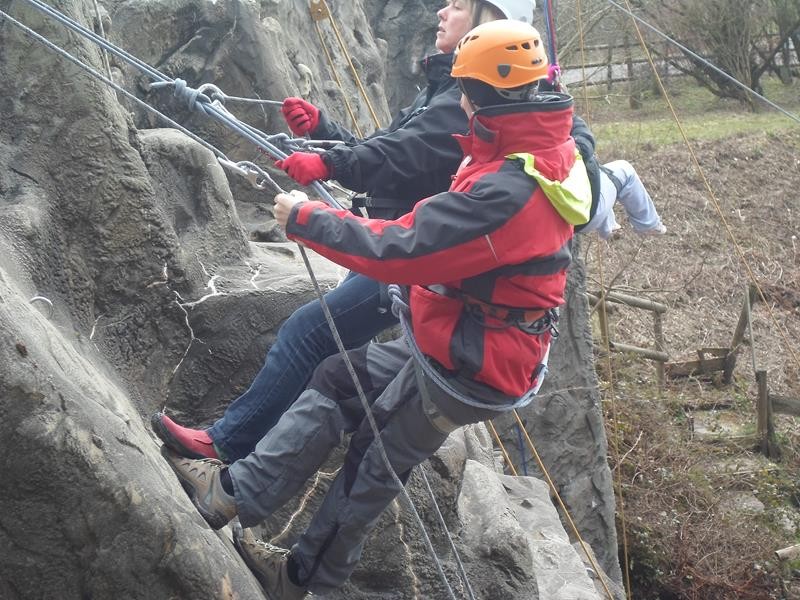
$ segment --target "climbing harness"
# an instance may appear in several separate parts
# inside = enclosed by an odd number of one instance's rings
[[[222,105],[225,98],[215,86],[206,85],[195,90],[179,79],[172,80],[136,58],[106,41],[73,20],[37,0],[25,0],[30,4],[124,60],[135,66],[155,80],[155,88],[171,86],[177,97],[184,99],[189,107],[214,118],[252,142],[261,150],[279,159],[287,155],[274,144],[291,145],[294,141],[285,134],[267,136],[256,129],[239,121]],[[433,558],[437,571],[445,586],[451,599],[455,600],[455,595],[451,587],[422,520],[409,494],[389,462],[379,431],[370,407],[342,341],[304,248],[300,245],[299,249],[338,349],[342,355],[348,372],[353,380],[375,440],[375,444],[390,475],[405,499],[418,525],[426,547]],[[222,152],[125,90],[103,75],[11,17],[1,10],[0,15],[32,37],[120,92],[130,99],[208,148],[221,160],[221,165],[243,176],[261,190],[270,185],[278,191],[284,192],[263,169],[247,161],[236,163],[228,159]],[[470,600],[474,600],[474,595],[448,530],[443,526],[454,552]],[[335,200],[316,182],[320,196],[336,207]],[[530,398],[522,397],[516,405],[523,406],[533,397],[530,393]],[[537,378],[538,385],[543,380],[544,368]],[[459,394],[469,404],[477,404],[469,398]],[[418,365],[425,365],[426,361],[420,361]],[[290,152],[296,149],[289,147]]]
[[[476,321],[483,327],[489,329],[505,329],[511,327],[515,327],[526,333],[533,335],[540,335],[546,332],[550,333],[552,338],[556,339],[559,335],[557,327],[558,319],[558,309],[526,309],[485,302],[467,294],[462,291],[439,284],[426,285],[426,289],[439,295],[459,300],[463,303],[470,318]],[[501,322],[495,325],[488,323],[487,319]]]
[[[419,364],[424,374],[448,395],[466,405],[476,408],[502,413],[526,406],[531,402],[542,385],[547,369],[550,349],[549,345],[534,377],[534,384],[526,393],[515,399],[512,403],[502,405],[485,403],[474,399],[455,387],[430,363],[417,345],[409,320],[410,308],[403,296],[400,286],[391,284],[388,289],[389,296],[392,302],[392,311],[399,319],[404,336],[415,362]]]

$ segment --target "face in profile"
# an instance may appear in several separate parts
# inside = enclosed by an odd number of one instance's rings
[[[441,52],[446,53],[453,52],[461,38],[472,28],[473,22],[473,17],[469,6],[465,0],[449,0],[446,6],[438,11],[439,24],[437,32],[435,46]]]

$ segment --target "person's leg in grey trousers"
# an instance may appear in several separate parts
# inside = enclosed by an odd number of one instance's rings
[[[354,431],[343,467],[328,492],[322,505],[292,550],[302,584],[317,594],[330,592],[343,584],[357,564],[366,537],[384,510],[400,491],[384,462],[341,358],[334,356],[326,360],[314,376],[311,387],[258,445],[254,453],[231,467],[240,518],[245,527],[261,521],[295,494],[322,463],[344,433]],[[402,481],[406,480],[412,468],[433,454],[455,427],[495,416],[496,412],[471,408],[449,397],[435,386],[428,386],[434,412],[446,417],[434,426],[426,413],[431,414],[431,405],[424,407],[414,370],[404,339],[384,344],[374,344],[349,353],[371,403],[385,449],[393,468]],[[507,403],[510,399],[491,389],[478,385],[475,389],[485,402]]]

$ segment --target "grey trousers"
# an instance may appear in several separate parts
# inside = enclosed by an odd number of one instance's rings
[[[313,476],[345,434],[353,433],[344,463],[312,521],[291,550],[302,582],[312,593],[325,594],[343,585],[358,563],[365,540],[383,511],[400,492],[378,451],[373,434],[341,355],[334,355],[323,361],[316,370],[308,388],[247,457],[230,466],[241,524],[246,528],[259,523],[299,492],[309,478]],[[435,452],[454,428],[496,416],[497,412],[470,407],[454,399],[426,380],[431,403],[424,403],[419,391],[413,363],[404,339],[381,344],[369,344],[348,353],[373,411],[387,455],[395,472],[404,483],[413,468]],[[494,389],[469,381],[463,381],[473,398],[500,406],[509,404],[514,400]]]

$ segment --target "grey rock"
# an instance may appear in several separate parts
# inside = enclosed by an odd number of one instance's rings
[[[0,28],[0,111],[0,477],[0,598],[260,598],[259,587],[232,549],[226,532],[214,534],[205,526],[157,452],[157,445],[145,424],[150,413],[165,406],[188,425],[209,424],[253,378],[282,321],[313,294],[295,247],[271,233],[271,198],[223,172],[211,152],[154,119],[5,23]],[[247,2],[179,0],[105,1],[112,41],[168,74],[196,85],[210,81],[231,95],[277,99],[302,93],[341,120],[348,118],[340,99],[351,98],[357,123],[366,132],[375,127],[338,51],[335,59],[345,90],[340,92],[316,43],[316,32],[303,0]],[[581,529],[614,577],[613,505],[584,310],[568,309],[548,391],[524,415]],[[479,598],[525,598],[538,576],[528,556],[515,557],[511,584],[504,565],[484,558],[485,544],[473,547],[458,508],[466,464],[481,464],[484,473],[496,473],[489,437],[482,425],[456,433],[442,451],[412,476],[408,486],[451,582],[461,591],[456,563],[421,475],[426,474]],[[380,521],[355,575],[336,598],[444,597],[445,593],[410,510],[396,502]],[[359,3],[335,3],[334,13],[382,122],[390,118],[383,90],[400,90],[405,84],[393,70],[388,82],[382,64],[401,46],[408,57],[417,53],[416,16],[428,9],[416,3],[387,3],[383,14]],[[166,91],[149,90],[143,77],[118,59],[111,58],[116,80],[237,160],[261,160],[251,146],[181,105]],[[0,0],[1,8],[103,71],[99,50],[21,3]],[[266,531],[288,545],[321,498],[331,474],[309,482],[309,492],[264,525]],[[286,130],[277,110],[249,105],[232,109],[248,122],[268,132]],[[58,0],[52,5],[90,24],[95,8],[89,0]],[[334,285],[339,270],[319,258],[313,260],[324,285]],[[582,272],[573,272],[570,302],[581,298]],[[367,17],[386,22],[385,43],[367,25]],[[519,511],[496,526],[521,532]],[[38,294],[53,302],[53,313],[27,301]],[[501,433],[509,443],[514,431],[500,419]],[[334,473],[342,456],[336,454],[324,472]],[[333,49],[335,42],[326,22],[322,33]],[[312,70],[310,92],[300,64]]]

